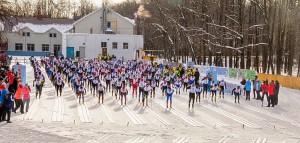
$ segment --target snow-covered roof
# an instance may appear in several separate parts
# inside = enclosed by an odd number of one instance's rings
[[[109,8],[108,9],[112,11],[125,20],[133,25],[136,25],[135,20],[131,19],[127,17],[125,17],[120,14]]]
[[[72,29],[73,27],[73,25],[71,24],[52,24],[44,25],[40,25],[29,23],[19,23],[19,24],[13,27],[12,31],[15,32],[16,32],[22,29],[27,28],[31,30],[36,33],[44,33],[52,29],[54,29],[62,33],[64,33]]]
[[[136,24],[134,19],[131,19],[127,17],[123,17],[122,15],[123,18],[129,22],[134,25]]]

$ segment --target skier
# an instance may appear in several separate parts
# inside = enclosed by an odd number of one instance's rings
[[[82,86],[84,85],[80,85],[78,88],[78,93],[79,97],[78,95],[79,99],[79,103],[81,103],[81,97],[82,99],[82,103],[84,103],[84,96],[86,93],[86,89]]]
[[[155,97],[155,91],[156,83],[154,79],[152,79],[151,84],[152,89],[151,92],[151,98],[154,99]]]
[[[168,108],[169,107],[168,104],[169,102],[170,108],[171,110],[172,106],[172,96],[174,92],[174,91],[175,90],[171,89],[170,85],[167,89],[166,91],[165,89],[166,99],[166,108]]]
[[[106,92],[108,89],[110,93],[111,89],[111,80],[112,78],[110,73],[108,71],[108,75],[107,73],[105,77],[106,83]]]
[[[192,102],[192,109],[194,109],[195,96],[196,90],[195,84],[192,84],[189,90],[189,109],[191,109],[190,106],[191,100]]]
[[[138,80],[137,76],[135,76],[132,81],[132,98],[137,98],[137,90],[138,84]]]
[[[199,104],[201,102],[201,98],[202,88],[200,84],[197,84],[196,87],[196,102],[197,102],[199,98]]]
[[[232,94],[234,94],[235,98],[235,104],[236,102],[237,97],[238,99],[238,104],[239,102],[240,97],[239,97],[241,94],[241,90],[240,86],[238,86],[232,90]]]
[[[150,91],[151,93],[152,88],[148,82],[145,87],[143,89],[144,93],[143,91],[143,99],[142,100],[144,108],[145,106],[145,101],[146,103],[147,108],[148,106],[148,96]]]
[[[60,97],[62,93],[62,88],[64,87],[64,83],[61,77],[58,77],[57,81],[56,79],[56,84],[55,84],[56,86],[57,98],[60,92]]]
[[[98,79],[95,75],[94,78],[92,82],[92,88],[93,86],[91,93],[93,94],[93,98],[95,96],[97,88],[97,86],[99,82],[99,77]]]
[[[143,93],[143,90],[145,86],[145,83],[143,78],[141,78],[139,84],[139,101],[140,103],[140,99]]]
[[[181,79],[183,79],[183,92],[185,89],[187,93],[187,88],[189,80],[190,79],[186,76],[185,76]]]
[[[182,85],[182,83],[180,79],[178,77],[174,84],[176,90],[176,94],[179,93],[180,95],[180,89]]]
[[[220,89],[219,93],[220,99],[222,94],[223,96],[222,96],[224,100],[224,90],[226,89],[226,83],[223,78],[219,83],[219,87]]]
[[[102,99],[102,105],[104,101],[104,95],[105,87],[100,83],[99,82],[98,89],[98,102],[100,105],[100,99]]]
[[[124,105],[126,106],[126,100],[127,102],[126,97],[128,93],[128,90],[127,90],[125,85],[122,85],[122,87],[120,91],[121,97],[121,105],[123,105],[123,99],[124,97],[124,102],[125,104]]]
[[[204,99],[204,95],[205,93],[205,98],[207,98],[208,86],[208,80],[209,82],[208,77],[204,77],[206,78],[202,79],[203,83],[203,97]]]
[[[217,95],[218,86],[216,84],[212,84],[211,90],[212,94],[211,100],[213,103],[213,99],[214,99],[216,103],[216,97],[217,99],[216,95],[217,97],[216,93]]]
[[[164,96],[165,92],[166,88],[167,90],[168,85],[167,81],[162,81],[164,82],[160,84],[162,85],[160,85],[162,90],[162,96]]]
[[[37,77],[33,82],[33,88],[35,83],[36,91],[36,100],[38,98],[38,94],[40,99],[41,95],[42,89],[42,82],[40,78],[41,77]]]

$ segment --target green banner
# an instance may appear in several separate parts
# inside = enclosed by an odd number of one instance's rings
[[[254,80],[256,75],[256,71],[254,70],[245,70],[245,78],[248,79]]]
[[[229,77],[231,78],[235,78],[237,73],[236,69],[232,68],[229,68]]]

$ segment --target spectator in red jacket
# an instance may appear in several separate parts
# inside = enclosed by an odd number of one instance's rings
[[[271,81],[271,83],[268,87],[269,99],[268,106],[266,107],[270,107],[270,101],[272,105],[272,106],[273,108],[275,103],[274,100],[275,102],[274,97],[275,97],[274,94],[275,86],[274,81]]]
[[[269,101],[268,90],[268,83],[265,81],[264,81],[262,86],[261,87],[262,92],[261,90],[262,94],[262,99],[261,97],[262,105],[263,107],[264,98],[265,94],[268,102],[268,106],[269,105]]]

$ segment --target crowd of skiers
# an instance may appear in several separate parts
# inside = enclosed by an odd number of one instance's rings
[[[30,61],[34,71],[34,77],[33,86],[36,92],[36,99],[40,99],[42,95],[42,90],[45,80],[45,76],[41,73],[41,68],[45,68],[46,73],[56,90],[56,96],[62,96],[63,88],[71,88],[78,99],[80,103],[84,103],[84,97],[89,93],[94,97],[98,96],[98,102],[103,104],[105,100],[105,96],[111,95],[123,105],[126,106],[128,98],[129,91],[131,91],[133,100],[137,99],[145,107],[149,107],[148,101],[151,97],[153,99],[160,95],[165,96],[166,100],[166,108],[171,110],[172,106],[173,93],[179,95],[187,92],[189,97],[188,104],[189,109],[194,109],[195,102],[201,102],[201,99],[211,99],[212,102],[217,102],[217,93],[220,99],[224,98],[226,86],[224,79],[215,83],[210,74],[206,75],[200,79],[200,74],[197,68],[193,69],[189,67],[186,69],[181,66],[174,66],[152,63],[130,61],[112,60],[104,61],[97,58],[88,61],[82,60],[77,61],[67,58],[48,58],[42,57],[40,62],[31,56]],[[19,82],[17,76],[8,68],[2,71],[0,78],[1,82],[0,89],[1,93],[0,100],[0,121],[6,121],[10,122],[10,112],[16,112],[20,108],[21,113],[27,112],[29,108],[30,96],[31,89],[29,85],[22,86]],[[246,96],[246,100],[250,100],[250,93],[253,92],[253,99],[261,100],[263,105],[264,98],[266,97],[268,102],[268,107],[278,105],[279,81],[271,81],[269,84],[267,80],[261,83],[256,76],[253,81],[243,79],[238,87],[233,89],[232,93],[235,97],[235,103],[239,103],[242,93]],[[156,91],[160,89],[161,93]]]
[[[104,97],[110,94],[117,100],[121,100],[121,105],[126,105],[128,98],[127,96],[130,89],[132,92],[132,99],[136,99],[143,104],[144,107],[148,107],[148,102],[149,98],[155,98],[157,94],[157,88],[161,89],[161,95],[166,97],[166,108],[172,108],[172,98],[174,93],[180,95],[183,91],[189,94],[189,108],[194,108],[195,101],[200,103],[201,99],[206,99],[210,98],[212,102],[216,102],[217,98],[217,93],[219,94],[219,98],[224,98],[226,83],[223,79],[215,84],[210,75],[206,75],[204,78],[200,78],[200,74],[197,68],[193,69],[189,67],[186,69],[180,65],[178,67],[153,63],[148,63],[131,61],[111,60],[107,61],[99,60],[98,58],[88,61],[82,60],[74,62],[72,59],[42,58],[41,63],[45,68],[46,72],[56,89],[57,96],[62,96],[62,90],[66,85],[74,90],[74,92],[79,100],[79,103],[84,103],[84,98],[89,91],[93,97],[98,96],[98,103],[104,103]],[[33,64],[40,65],[37,61]],[[238,89],[234,92],[237,94]]]

